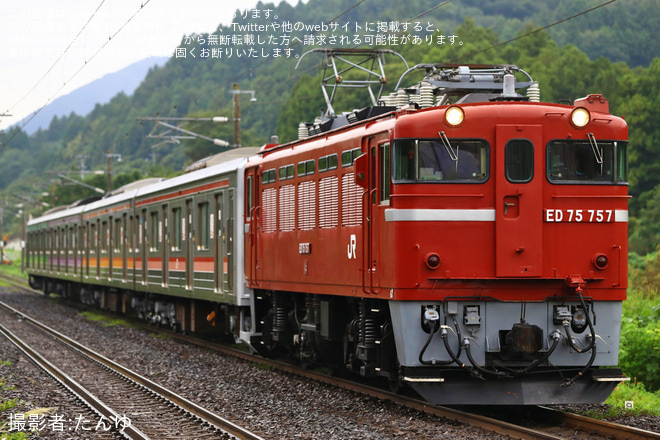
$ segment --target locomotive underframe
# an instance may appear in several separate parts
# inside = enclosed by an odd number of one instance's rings
[[[482,404],[539,404],[551,401],[557,403],[596,403],[604,401],[622,377],[620,369],[599,369],[599,366],[616,365],[619,340],[618,332],[622,303],[618,301],[596,302],[589,298],[580,303],[575,296],[533,303],[486,301],[467,298],[448,300],[444,302],[420,301],[395,301],[262,290],[256,292],[257,334],[250,340],[254,348],[266,356],[283,355],[296,358],[305,365],[321,365],[350,371],[366,377],[383,376],[396,388],[406,384],[430,402],[441,404],[474,404],[476,394]],[[425,313],[429,309],[439,311],[445,335],[441,336],[440,322],[435,329]],[[582,320],[586,313],[593,322],[597,341],[591,350],[591,329]],[[488,391],[484,394],[484,380],[488,381]]]

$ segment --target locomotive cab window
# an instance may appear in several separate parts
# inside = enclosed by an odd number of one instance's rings
[[[599,140],[592,136],[589,140],[556,140],[549,143],[547,149],[547,171],[548,180],[554,183],[607,184],[627,183],[627,143],[623,142]]]
[[[402,139],[394,141],[392,154],[393,164],[393,181],[398,182],[414,182],[463,183],[484,183],[489,177],[489,147],[486,141],[477,139],[445,139]]]

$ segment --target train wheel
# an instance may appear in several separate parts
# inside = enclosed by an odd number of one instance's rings
[[[399,394],[404,390],[406,386],[407,386],[403,380],[400,369],[400,365],[397,359],[392,363],[393,367],[389,372],[388,377],[388,382],[389,388],[392,393]]]

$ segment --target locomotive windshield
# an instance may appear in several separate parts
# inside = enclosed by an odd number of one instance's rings
[[[403,139],[394,141],[393,154],[393,180],[401,182],[419,182],[478,183],[484,182],[488,179],[489,161],[489,148],[487,142],[483,140],[467,139]]]
[[[548,144],[547,173],[549,181],[556,183],[621,183],[627,181],[627,142],[605,141],[597,140],[592,136],[588,141],[568,140],[560,140],[552,141]]]

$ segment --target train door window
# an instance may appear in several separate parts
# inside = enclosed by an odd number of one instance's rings
[[[514,183],[526,183],[531,181],[534,176],[534,146],[529,140],[523,139],[513,139],[508,141],[505,147],[505,174],[508,181]]]
[[[75,254],[76,246],[75,234],[76,228],[73,226],[71,226],[68,231],[69,237],[69,251],[68,251],[70,258],[66,258],[68,262],[73,265],[72,269],[73,273],[77,273],[77,259]]]
[[[121,225],[121,218],[117,218],[114,222],[114,228],[112,236],[114,252],[121,253],[121,244],[122,246],[121,240],[123,231]]]
[[[96,223],[90,223],[89,232],[90,254],[95,255],[96,253],[98,232],[96,227]]]
[[[174,208],[172,211],[172,226],[171,235],[172,251],[177,251],[181,250],[182,242],[182,226],[183,228],[182,219],[182,212],[181,208]]]
[[[149,227],[149,248],[152,252],[158,250],[159,236],[159,219],[158,212],[152,212],[150,216]]]
[[[101,253],[107,253],[109,248],[110,236],[110,231],[109,226],[107,221],[103,221],[101,225],[101,241],[100,243]]]
[[[379,144],[380,178],[380,199],[381,203],[385,202],[389,202],[390,190],[390,143],[385,143],[380,145]]]
[[[208,202],[198,203],[198,228],[199,234],[198,249],[203,250],[209,249],[210,229],[209,204]]]
[[[253,203],[253,176],[248,176],[246,182],[246,218],[250,218],[252,213]]]

